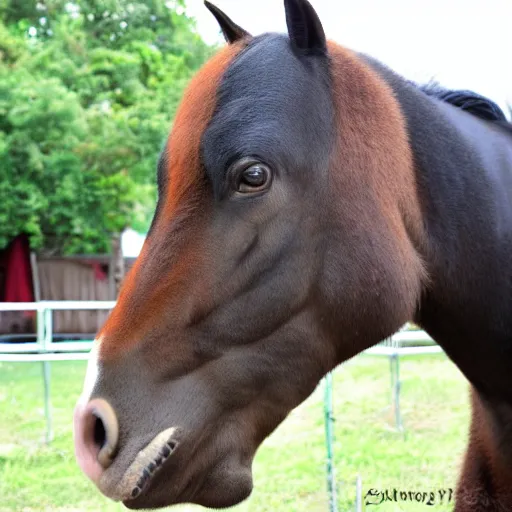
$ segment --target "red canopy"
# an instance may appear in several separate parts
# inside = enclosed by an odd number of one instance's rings
[[[18,235],[11,243],[7,249],[6,254],[6,275],[4,297],[4,302],[34,302],[32,275],[30,261],[30,247],[27,235]]]

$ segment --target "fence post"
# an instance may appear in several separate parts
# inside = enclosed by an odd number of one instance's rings
[[[334,421],[332,397],[332,373],[328,373],[325,378],[324,411],[326,440],[327,460],[327,488],[329,496],[329,512],[338,512],[337,489],[336,483],[334,462],[333,457],[334,453],[333,446],[333,425]]]
[[[51,402],[51,367],[49,361],[42,361],[44,391],[44,406],[46,422],[46,443],[50,444],[53,439],[52,417]],[[43,323],[43,327],[42,331],[43,337],[43,353],[47,352],[53,340],[53,311],[49,308],[43,307],[41,316]]]
[[[362,480],[360,475],[358,475],[356,481],[356,503],[355,512],[363,512],[363,507],[362,486]]]
[[[44,406],[46,422],[46,444],[50,444],[53,439],[52,417],[50,395],[51,374],[50,370],[51,370],[49,361],[43,361],[42,364],[43,375],[44,389]]]
[[[394,353],[390,358],[392,386],[393,403],[394,407],[396,428],[402,433],[404,429],[401,415],[400,398],[400,391],[401,386],[399,370],[399,357],[397,353]]]

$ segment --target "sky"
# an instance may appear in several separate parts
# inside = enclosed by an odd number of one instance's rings
[[[494,100],[503,108],[512,103],[512,0],[310,0],[318,13],[323,24],[327,37],[351,49],[369,54],[407,78],[423,83],[433,79],[447,87],[473,90]],[[283,0],[211,0],[238,24],[254,35],[271,31],[286,32]],[[187,0],[187,12],[196,19],[198,31],[208,43],[222,41],[216,21],[203,4],[203,0]]]

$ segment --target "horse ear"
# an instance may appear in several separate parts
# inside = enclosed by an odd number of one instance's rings
[[[308,0],[284,0],[288,31],[291,42],[298,48],[302,50],[310,50],[327,51],[326,37],[320,20],[316,12]]]
[[[250,36],[250,34],[242,28],[236,24],[221,10],[216,6],[211,3],[207,0],[204,0],[204,4],[213,15],[216,19],[219,24],[225,38],[228,43],[233,43],[245,37]]]

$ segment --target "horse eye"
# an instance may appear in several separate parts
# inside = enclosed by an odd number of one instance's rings
[[[271,173],[269,168],[262,164],[254,164],[245,169],[241,174],[239,183],[237,188],[238,192],[247,193],[261,191],[270,183]]]

